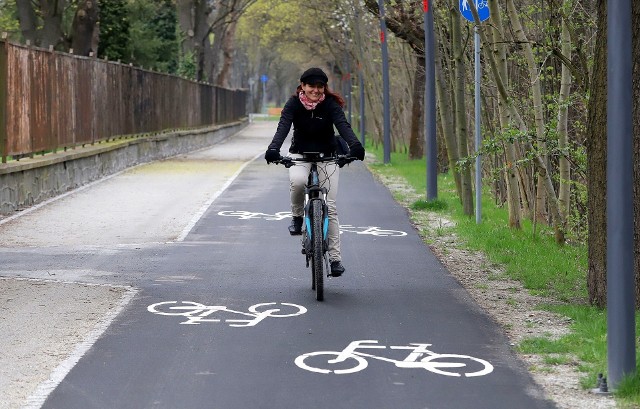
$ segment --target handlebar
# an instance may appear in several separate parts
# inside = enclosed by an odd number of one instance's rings
[[[347,155],[333,155],[329,156],[323,157],[316,156],[310,157],[294,158],[287,156],[282,156],[279,160],[272,162],[276,164],[281,164],[288,168],[295,165],[295,162],[309,163],[330,162],[335,162],[340,167],[341,167],[358,159]]]

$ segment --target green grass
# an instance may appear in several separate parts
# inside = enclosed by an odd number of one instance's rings
[[[583,373],[582,386],[586,389],[595,388],[598,373],[606,374],[607,359],[606,322],[606,311],[587,305],[587,249],[585,243],[574,243],[558,246],[554,241],[553,230],[538,223],[535,233],[532,224],[525,220],[521,230],[508,228],[508,209],[497,206],[486,191],[483,195],[481,224],[476,223],[475,216],[465,215],[456,193],[453,177],[448,174],[440,174],[438,178],[438,198],[432,201],[419,200],[410,206],[413,211],[427,211],[439,213],[444,217],[455,222],[453,229],[465,248],[483,252],[490,261],[503,267],[506,277],[520,281],[529,292],[552,299],[554,304],[537,307],[566,316],[570,321],[571,333],[556,339],[540,334],[524,341],[516,347],[523,353],[544,355],[543,365],[535,367],[536,371],[549,371],[556,365],[577,360],[578,369]],[[424,160],[408,160],[406,154],[392,153],[390,164],[384,164],[379,160],[369,166],[374,173],[403,179],[417,192],[426,194],[426,168]],[[624,407],[640,407],[640,375],[624,379],[614,393],[618,403]],[[383,157],[382,146],[368,146],[367,150],[379,158]],[[501,276],[491,276],[491,280],[500,280]],[[636,323],[640,321],[637,314]]]

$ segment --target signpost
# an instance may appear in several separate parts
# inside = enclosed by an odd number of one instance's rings
[[[380,36],[382,52],[383,96],[383,122],[384,126],[383,131],[384,164],[390,163],[390,128],[391,124],[390,117],[390,95],[388,51],[386,37],[386,28],[384,2],[383,0],[379,0],[378,4],[380,16]]]
[[[266,84],[268,80],[268,76],[264,74],[260,76],[260,80],[262,84],[262,112],[263,114],[267,114],[267,107],[266,88]]]
[[[426,201],[432,201],[437,199],[437,160],[436,115],[435,67],[435,49],[434,28],[433,13],[429,7],[429,0],[423,0],[424,21],[425,43],[425,108],[426,168]]]
[[[477,24],[474,29],[475,59],[475,134],[476,156],[476,168],[475,172],[476,176],[475,180],[476,188],[476,223],[481,223],[482,175],[482,159],[480,154],[481,142],[481,106],[480,85],[481,77],[480,54],[480,39]],[[460,12],[464,18],[474,23],[475,21],[472,9],[474,4],[477,13],[478,19],[481,23],[490,17],[490,13],[488,5],[488,0],[471,0],[475,3],[469,5],[469,0],[460,0],[459,5]]]

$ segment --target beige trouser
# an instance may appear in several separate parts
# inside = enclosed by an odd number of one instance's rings
[[[336,203],[336,199],[339,181],[339,168],[337,164],[328,162],[330,163],[318,163],[318,169],[320,186],[326,188],[328,192],[326,200],[327,202],[329,222],[328,235],[328,253],[330,261],[341,261],[340,248],[340,239],[339,224]],[[304,216],[304,194],[305,186],[307,182],[311,164],[307,163],[297,162],[296,165],[289,168],[291,206],[292,216]],[[298,158],[303,157],[299,154],[290,154],[291,157]]]

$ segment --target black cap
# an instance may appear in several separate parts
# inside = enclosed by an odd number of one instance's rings
[[[328,78],[322,69],[313,67],[315,68],[310,68],[305,71],[300,77],[300,81],[306,84],[319,84],[317,83],[328,84]]]

